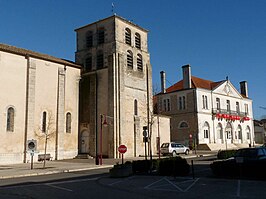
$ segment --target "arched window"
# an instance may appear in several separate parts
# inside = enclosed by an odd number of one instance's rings
[[[12,132],[14,131],[14,114],[15,116],[14,112],[15,112],[13,107],[9,107],[7,111],[7,131]]]
[[[141,49],[141,37],[139,33],[135,33],[135,47],[139,49]]]
[[[103,44],[105,41],[105,33],[104,28],[100,28],[98,31],[98,32],[97,36],[98,34],[97,41],[98,39],[98,44]]]
[[[85,59],[85,63],[84,70],[86,72],[88,72],[92,70],[92,56],[90,55]]]
[[[137,56],[137,68],[139,71],[143,71],[143,63],[142,56],[143,55],[139,54]]]
[[[133,53],[131,51],[127,51],[127,67],[131,69],[133,69]]]
[[[179,128],[188,128],[188,126],[187,122],[183,121],[181,123],[180,121]]]
[[[125,31],[125,43],[131,45],[131,30],[128,28],[126,28]]]
[[[223,139],[223,132],[222,125],[223,124],[219,123],[216,128],[217,134],[217,139]]]
[[[208,122],[205,122],[203,128],[204,134],[204,138],[209,138],[209,131],[210,131]]]
[[[138,103],[136,99],[134,101],[134,115],[137,116],[138,114]]]
[[[46,133],[47,127],[47,113],[45,110],[42,115],[42,132],[45,133]]]
[[[102,69],[104,66],[104,56],[102,51],[98,51],[97,54],[97,69]]]
[[[71,114],[69,111],[66,115],[66,133],[71,133]]]
[[[237,133],[236,134],[237,138],[235,139],[242,139],[242,130],[241,125],[238,125],[237,129]]]
[[[90,48],[91,47],[93,46],[93,32],[92,31],[88,31],[86,34],[86,47]]]

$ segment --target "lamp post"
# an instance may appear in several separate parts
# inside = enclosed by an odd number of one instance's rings
[[[102,144],[103,140],[103,135],[102,137],[103,133],[103,125],[105,126],[107,125],[106,116],[102,114],[100,114],[100,125],[101,123],[100,128],[100,151],[99,160],[99,164],[102,165],[102,148],[103,142]],[[103,119],[104,117],[104,121]]]

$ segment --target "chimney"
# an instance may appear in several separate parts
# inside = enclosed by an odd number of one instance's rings
[[[165,72],[163,71],[160,72],[161,78],[161,93],[165,93],[166,92],[166,88],[164,87],[166,87],[165,80]]]
[[[182,66],[183,72],[183,89],[188,89],[192,87],[191,82],[191,68],[189,64]]]
[[[247,97],[248,97],[248,92],[247,81],[244,81],[240,82],[240,90],[241,94]]]

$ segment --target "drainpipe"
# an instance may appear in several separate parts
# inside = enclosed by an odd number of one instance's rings
[[[26,163],[27,151],[27,136],[28,132],[27,134],[28,128],[28,109],[29,103],[28,105],[29,101],[28,99],[29,97],[29,73],[30,63],[30,59],[29,55],[26,55],[27,63],[26,81],[26,92],[25,109],[25,120],[24,137],[24,144],[23,159],[23,163]]]

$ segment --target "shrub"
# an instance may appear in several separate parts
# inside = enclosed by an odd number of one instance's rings
[[[217,158],[220,159],[227,159],[234,156],[236,154],[237,150],[220,150],[219,152],[218,150]]]
[[[148,160],[135,160],[137,161],[133,161],[132,164],[133,173],[145,173],[149,171],[150,169],[150,161]]]
[[[174,176],[185,176],[189,174],[190,172],[190,167],[186,160],[180,157],[175,157],[173,158],[168,158],[162,159],[159,161],[158,170],[159,175]]]

